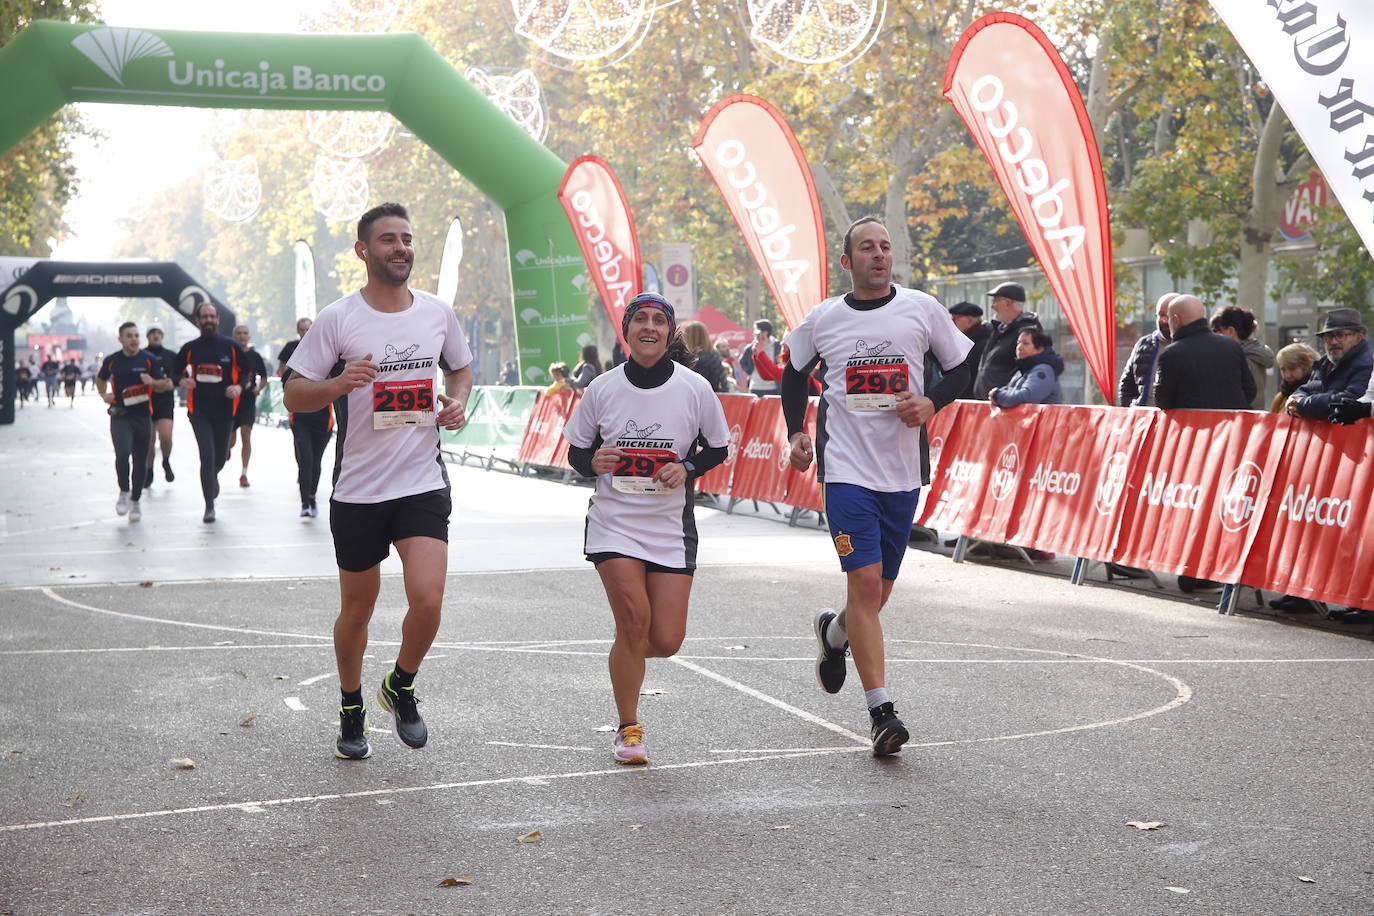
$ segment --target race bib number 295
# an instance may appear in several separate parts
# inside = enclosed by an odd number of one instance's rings
[[[415,380],[381,380],[373,382],[373,428],[379,430],[410,426],[435,425],[433,382],[432,378]]]

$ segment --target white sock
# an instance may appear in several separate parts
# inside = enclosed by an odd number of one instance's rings
[[[832,649],[841,650],[845,649],[848,644],[847,632],[840,622],[840,618],[837,616],[831,619],[826,629],[825,638],[827,643]]]
[[[885,687],[880,687],[870,690],[866,690],[865,695],[867,704],[870,709],[874,708],[890,701]]]

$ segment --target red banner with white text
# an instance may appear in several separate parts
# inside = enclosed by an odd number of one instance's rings
[[[814,461],[806,471],[800,472],[790,466],[790,447],[784,455],[788,460],[786,491],[786,504],[817,512],[824,512],[822,488],[817,476],[817,465]],[[814,433],[817,428],[818,398],[810,398],[804,428]]]
[[[1094,133],[1075,81],[1049,39],[1029,20],[1008,12],[996,12],[979,19],[968,28],[956,46],[945,74],[944,93],[964,121],[994,172],[1072,328],[1097,383],[1109,403],[1114,401],[1115,322],[1113,269],[1105,183]]]
[[[983,540],[1005,542],[1013,519],[1025,463],[1024,453],[1033,441],[1034,430],[1040,415],[1038,407],[992,411],[986,403],[963,401],[948,406],[941,413],[956,411],[939,454],[940,471],[933,479],[920,523],[929,527],[961,533]]]
[[[731,479],[742,445],[744,432],[753,408],[758,400],[755,396],[744,394],[718,394],[718,399],[722,407],[730,435],[727,458],[724,462],[709,471],[696,481],[696,491],[721,495],[731,493]]]
[[[630,300],[642,290],[641,260],[634,221],[622,188],[610,165],[596,156],[583,156],[571,163],[559,188],[558,199],[568,217],[590,275],[617,336],[621,336],[622,315]]]
[[[748,95],[733,95],[719,102],[706,114],[692,146],[719,189],[789,328],[795,327],[827,294],[828,274],[823,221],[812,174],[794,134],[782,115],[763,99]]]
[[[782,502],[786,494],[786,484],[790,463],[787,445],[786,425],[781,408],[780,397],[771,396],[757,398],[742,436],[740,450],[736,456],[731,486],[731,498]]]
[[[567,460],[568,443],[562,436],[562,432],[582,394],[580,390],[564,389],[549,395],[541,392],[531,413],[516,461],[547,467],[568,467]]]

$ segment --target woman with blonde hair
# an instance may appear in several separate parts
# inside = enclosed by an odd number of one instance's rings
[[[713,347],[708,329],[701,321],[687,321],[681,325],[680,332],[687,349],[696,359],[693,369],[710,383],[713,391],[722,393],[729,391],[724,367],[719,355]]]
[[[1269,407],[1269,411],[1275,413],[1283,413],[1288,399],[1310,376],[1314,365],[1320,357],[1315,350],[1303,343],[1293,343],[1280,349],[1274,358],[1280,375],[1279,390]]]

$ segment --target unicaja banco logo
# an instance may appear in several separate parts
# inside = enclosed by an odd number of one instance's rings
[[[142,30],[106,27],[89,31],[72,40],[72,44],[119,85],[123,86],[123,75],[126,65],[133,60],[144,58],[173,58],[174,54],[170,47],[160,38]]]

